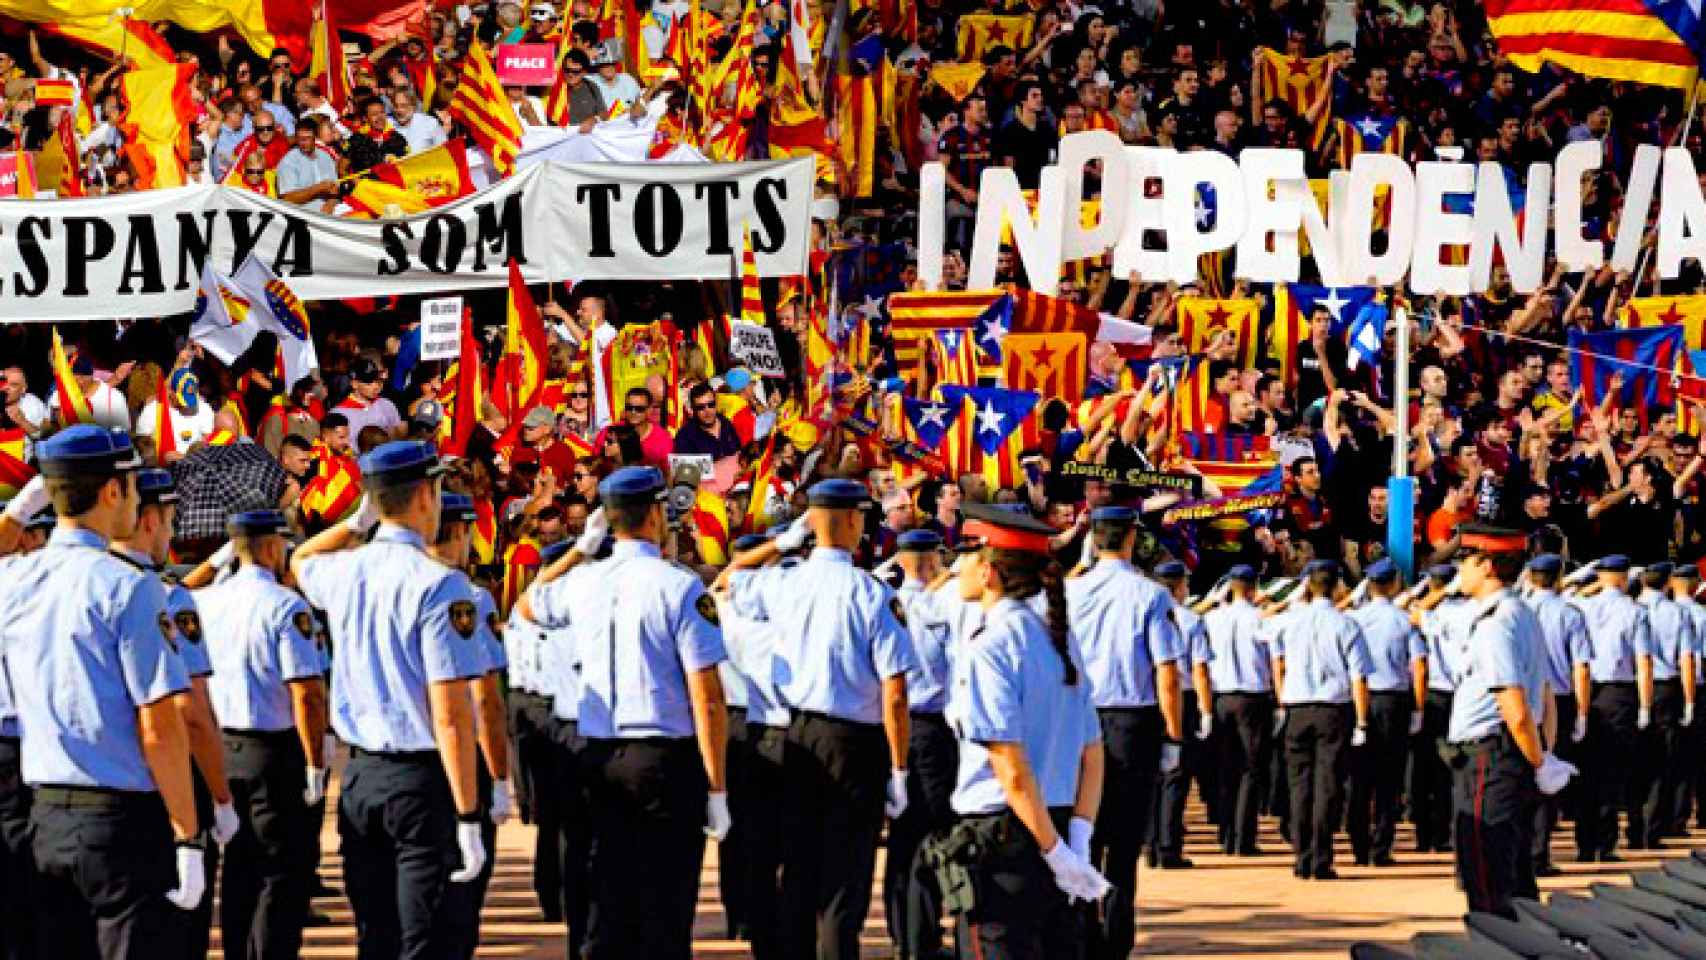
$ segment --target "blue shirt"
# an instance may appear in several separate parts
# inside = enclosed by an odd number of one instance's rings
[[[503,638],[508,664],[509,684],[511,688],[537,694],[545,693],[540,684],[538,662],[541,639],[540,632],[536,626],[521,616],[518,607],[511,612],[506,623]]]
[[[530,623],[526,627],[536,632],[536,657],[538,692],[549,698],[552,717],[565,722],[578,722],[583,692],[580,661],[575,632],[572,628],[542,629]]]
[[[360,548],[308,557],[299,562],[301,589],[312,604],[324,611],[331,632],[338,642],[338,655],[334,658],[330,701],[332,726],[340,739],[369,752],[410,752],[436,749],[428,701],[428,685],[481,676],[485,662],[476,634],[477,614],[466,580],[430,557],[419,534],[391,523],[382,523],[371,541]]]
[[[475,599],[477,620],[477,636],[483,646],[487,673],[507,671],[508,662],[502,636],[503,627],[498,616],[495,602],[489,591],[483,587],[469,583]]]
[[[715,666],[727,657],[713,602],[694,573],[663,559],[656,544],[638,540],[617,540],[608,559],[578,566],[556,581],[531,588],[530,604],[535,621],[548,631],[572,628],[573,649],[580,666],[579,734],[589,738],[691,737],[695,733],[686,675]]]
[[[1187,655],[1175,621],[1167,614],[1174,602],[1162,587],[1123,560],[1102,559],[1082,575],[1065,581],[1070,618],[1085,664],[1092,701],[1097,708],[1149,707],[1157,704],[1155,666],[1177,661]]]
[[[1399,610],[1387,597],[1374,597],[1366,604],[1350,612],[1349,617],[1361,630],[1374,670],[1368,677],[1369,689],[1374,692],[1393,692],[1413,690],[1412,665],[1426,656],[1426,647],[1404,611]]]
[[[1706,655],[1706,606],[1693,599],[1676,601],[1693,623],[1698,647],[1697,653]],[[1706,685],[1706,670],[1699,669],[1701,665],[1697,662],[1695,674],[1697,685]]]
[[[108,553],[106,541],[89,530],[59,526],[42,550],[0,562],[0,664],[20,726],[23,780],[30,785],[63,785],[152,792],[156,787],[141,750],[137,726],[137,709],[187,689],[189,681],[171,647],[176,643],[175,628],[166,611],[166,591],[157,577],[138,570]]]
[[[1496,697],[1498,691],[1516,686],[1522,688],[1534,717],[1541,714],[1540,699],[1545,672],[1542,630],[1531,608],[1507,590],[1493,596],[1470,604],[1471,613],[1467,619],[1470,637],[1452,705],[1446,738],[1453,743],[1469,743],[1498,733],[1504,722]]]
[[[1241,597],[1209,611],[1202,619],[1213,656],[1209,663],[1209,671],[1214,691],[1224,693],[1266,693],[1272,691],[1272,663],[1268,637],[1259,610]]]
[[[1467,653],[1469,620],[1465,617],[1470,605],[1461,597],[1454,596],[1446,598],[1423,616],[1422,627],[1427,646],[1428,670],[1428,689],[1435,692],[1454,693]]]
[[[1101,740],[1100,726],[1081,668],[1078,684],[1066,685],[1063,665],[1042,618],[1030,608],[1008,597],[989,610],[984,627],[959,648],[953,662],[953,689],[947,718],[960,742],[959,763],[951,805],[961,815],[988,814],[1006,809],[1009,803],[989,761],[988,743],[1020,743],[1047,807],[1069,806],[1075,801],[1083,748]]]
[[[1593,681],[1597,683],[1633,683],[1636,677],[1636,658],[1641,655],[1651,655],[1652,647],[1645,609],[1620,590],[1603,590],[1598,594],[1576,601],[1586,620],[1591,649],[1590,670]]]
[[[280,731],[292,728],[295,721],[288,683],[321,676],[321,655],[313,640],[314,624],[307,605],[300,595],[279,585],[272,571],[246,563],[230,578],[197,592],[196,599],[202,614],[215,669],[207,689],[221,727],[253,731]]]
[[[773,661],[776,645],[776,631],[769,622],[744,617],[725,599],[718,604],[723,627],[724,642],[746,703],[748,724],[784,728],[788,726],[791,716],[776,686]]]
[[[1591,646],[1584,617],[1579,609],[1553,590],[1536,590],[1527,600],[1541,629],[1545,656],[1545,677],[1555,695],[1574,695],[1573,677],[1575,665],[1588,663],[1591,656]]]
[[[1197,663],[1208,665],[1212,660],[1213,654],[1202,617],[1183,604],[1176,603],[1169,612],[1179,632],[1181,643],[1180,670],[1188,675]]]
[[[907,675],[909,709],[915,713],[940,713],[945,710],[950,673],[952,626],[937,601],[939,595],[924,590],[921,583],[906,581],[897,592],[906,614],[906,624],[910,635],[917,664]]]
[[[1272,639],[1274,656],[1283,660],[1284,674],[1281,701],[1287,705],[1349,703],[1352,697],[1352,677],[1367,678],[1373,673],[1373,666],[1365,641],[1355,622],[1336,609],[1329,598],[1320,597],[1291,612]]]
[[[173,622],[176,642],[172,645],[171,652],[180,662],[189,678],[206,677],[213,671],[204,643],[198,612],[189,591],[165,579],[159,567],[147,554],[125,547],[115,545],[110,548],[115,557],[148,575],[160,580],[166,592],[167,615]]]
[[[788,706],[858,723],[877,724],[882,721],[882,681],[905,674],[917,665],[900,602],[888,587],[854,565],[848,551],[819,547],[803,562],[791,567],[773,566],[735,573],[730,582],[730,600],[742,616],[769,621],[778,632],[776,654],[771,661],[777,687]]]
[[[1678,603],[1656,591],[1644,590],[1637,602],[1646,609],[1651,650],[1653,678],[1660,681],[1679,679],[1681,663],[1684,656],[1697,657],[1699,652],[1699,639],[1694,630],[1693,621]]]

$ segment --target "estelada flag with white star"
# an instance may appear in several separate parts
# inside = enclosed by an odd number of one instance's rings
[[[1383,153],[1402,157],[1406,155],[1409,127],[1408,121],[1399,117],[1380,117],[1366,115],[1350,119],[1335,118],[1334,123],[1338,137],[1338,167],[1349,170],[1355,156],[1362,153]]]
[[[961,414],[961,406],[938,400],[921,400],[911,397],[901,397],[903,412],[911,426],[918,443],[927,449],[936,449],[941,445],[947,431],[953,427]]]
[[[986,388],[943,386],[939,391],[946,404],[960,407],[962,413],[944,436],[942,455],[952,474],[979,473],[989,482],[991,490],[1019,485],[1023,477],[1018,461],[1019,451],[1011,440],[1020,434],[1020,427],[1040,402],[1040,395],[1032,391]]]
[[[1186,296],[1179,299],[1177,309],[1180,334],[1188,351],[1193,354],[1203,353],[1223,330],[1232,332],[1238,342],[1236,361],[1242,369],[1255,368],[1257,356],[1259,305],[1254,299],[1245,298],[1227,299],[1213,299]]]
[[[1309,337],[1309,317],[1317,306],[1325,308],[1330,316],[1329,336],[1341,336],[1364,307],[1373,301],[1376,291],[1369,287],[1343,287],[1331,288],[1314,285],[1293,283],[1276,285],[1274,289],[1273,324],[1271,329],[1268,355],[1279,362],[1282,380],[1289,386],[1295,385],[1297,347]]]

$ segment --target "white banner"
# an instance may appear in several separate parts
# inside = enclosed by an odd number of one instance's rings
[[[169,315],[194,309],[203,260],[229,274],[252,253],[271,267],[302,301],[505,286],[509,258],[518,259],[527,282],[602,280],[728,279],[739,254],[742,223],[749,224],[761,276],[803,275],[807,270],[813,166],[810,158],[735,164],[540,164],[447,206],[414,216],[389,220],[348,220],[223,186],[184,187],[103,198],[0,201],[0,320],[11,322]]]

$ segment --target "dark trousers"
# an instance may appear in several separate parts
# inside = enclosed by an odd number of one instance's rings
[[[446,887],[445,907],[447,927],[447,955],[453,960],[472,960],[480,942],[481,914],[496,862],[496,824],[492,821],[490,803],[493,781],[482,757],[477,756],[475,770],[482,840],[487,856],[481,870],[473,879],[466,882],[452,882]]]
[[[548,700],[535,694],[523,691],[511,693],[513,754],[517,766],[516,799],[521,819],[536,826],[532,874],[533,888],[543,916],[547,922],[560,922],[563,918],[563,880],[556,848],[561,812],[557,786],[560,776],[556,745],[552,733]]]
[[[1554,795],[1537,797],[1534,833],[1532,848],[1536,868],[1552,865],[1551,840],[1561,815],[1567,815],[1574,821],[1580,821],[1581,777],[1573,777],[1565,789]],[[1577,714],[1575,697],[1567,694],[1554,695],[1556,718],[1556,742],[1550,745],[1553,753],[1561,759],[1579,764],[1580,746],[1572,740],[1571,735]]]
[[[957,920],[957,938],[961,944],[959,956],[965,960],[1074,960],[1085,955],[1085,910],[1073,906],[1059,889],[1035,839],[1011,813],[1000,813],[984,819],[1004,819],[1003,833],[1006,837],[973,872],[977,896],[976,906]],[[1064,836],[1071,816],[1071,808],[1050,808],[1050,815],[1058,832]]]
[[[306,758],[295,729],[272,733],[226,732],[224,739],[226,770],[235,806],[243,826],[226,847],[220,888],[222,933],[225,954],[233,960],[293,960],[299,954],[308,900],[306,860],[311,823],[304,799]]]
[[[742,821],[736,825],[742,839],[746,914],[753,960],[774,960],[783,956],[781,937],[781,889],[779,880],[782,860],[782,835],[781,818],[785,785],[784,766],[787,728],[748,724],[749,755],[740,788],[745,797],[740,808]]]
[[[1104,900],[1100,926],[1089,931],[1090,957],[1123,959],[1130,954],[1135,938],[1135,903],[1137,892],[1138,860],[1157,787],[1160,752],[1164,735],[1163,719],[1158,706],[1134,708],[1105,708],[1099,710],[1105,755],[1105,767],[1103,797],[1092,841],[1091,859],[1113,888]]]
[[[587,742],[579,736],[577,723],[544,716],[537,727],[543,768],[536,778],[536,792],[539,798],[537,853],[550,863],[543,871],[535,864],[535,880],[550,877],[557,886],[541,895],[549,898],[549,913],[564,922],[567,956],[578,960],[588,932],[591,885],[589,877],[592,855],[593,833],[588,791],[589,773],[582,759]]]
[[[1654,681],[1654,697],[1649,726],[1637,735],[1637,760],[1630,790],[1632,798],[1628,816],[1628,842],[1632,849],[1656,848],[1668,831],[1682,776],[1681,765],[1686,729],[1681,725],[1684,702],[1680,681],[1673,679]]]
[[[41,949],[68,960],[153,960],[186,955],[190,918],[164,898],[177,884],[173,835],[163,801],[156,793],[125,793],[41,788],[36,791],[31,809],[32,849],[36,870],[33,900],[26,906],[35,913]]]
[[[719,892],[725,915],[729,939],[736,939],[748,925],[745,881],[748,870],[744,861],[747,844],[740,834],[748,819],[743,808],[748,798],[747,791],[743,789],[747,766],[750,762],[751,745],[748,736],[747,711],[741,707],[728,707],[728,736],[725,765],[731,823],[729,834],[719,845]]]
[[[1401,807],[1410,718],[1414,710],[1414,696],[1410,691],[1372,692],[1366,746],[1350,750],[1350,782],[1347,830],[1355,858],[1360,862],[1389,858],[1392,853]]]
[[[1591,856],[1614,853],[1618,837],[1618,814],[1620,809],[1633,808],[1629,789],[1631,768],[1636,762],[1638,694],[1634,683],[1606,683],[1595,685],[1585,752],[1589,763],[1582,770],[1584,784],[1592,785],[1593,796],[1584,800],[1584,811],[1577,824],[1577,847]]]
[[[784,767],[782,916],[784,955],[792,960],[855,960],[859,955],[858,937],[867,916],[889,764],[883,728],[810,713],[795,715],[787,734]]]
[[[1333,867],[1333,842],[1343,805],[1343,786],[1352,712],[1349,704],[1302,704],[1289,707],[1285,735],[1285,755],[1290,789],[1295,870],[1299,876],[1313,876]]]
[[[1271,694],[1230,692],[1215,695],[1216,728],[1215,739],[1219,757],[1217,774],[1221,797],[1220,843],[1226,853],[1252,853],[1256,850],[1258,831],[1257,816],[1267,784],[1268,768],[1273,747],[1272,722],[1274,700]]]
[[[1193,690],[1182,697],[1183,712],[1182,725],[1185,736],[1181,744],[1180,764],[1168,774],[1157,774],[1157,797],[1151,808],[1148,840],[1156,857],[1163,859],[1175,859],[1181,857],[1184,841],[1184,813],[1192,780],[1198,781],[1212,822],[1217,822],[1218,803],[1210,786],[1209,742],[1196,739],[1201,716]]]
[[[207,892],[194,910],[188,912],[187,955],[193,960],[200,960],[208,955],[213,914],[214,898],[211,893],[216,887],[222,850],[211,838],[210,829],[214,821],[214,803],[211,792],[199,767],[192,764],[192,786],[195,805],[205,847],[203,856],[204,888]]]
[[[30,826],[31,790],[22,780],[19,758],[19,740],[14,737],[0,737],[0,960],[33,960],[35,953],[33,894],[33,857],[30,848]]]
[[[455,840],[455,812],[449,784],[436,751],[401,754],[376,754],[352,747],[337,808],[346,890],[356,919],[359,960],[437,960],[447,955],[458,922],[444,909],[450,873],[460,865],[460,852]]]
[[[1456,861],[1459,882],[1467,897],[1469,910],[1493,913],[1515,921],[1512,899],[1537,895],[1530,833],[1537,797],[1533,768],[1502,725],[1498,734],[1466,747],[1454,766]]]
[[[1453,697],[1451,693],[1429,689],[1426,694],[1422,732],[1411,740],[1410,808],[1415,822],[1418,852],[1450,849],[1452,841],[1453,778],[1451,770],[1441,756],[1441,748],[1448,729]]]
[[[957,773],[958,745],[948,724],[941,713],[915,713],[911,715],[908,761],[908,807],[902,817],[890,823],[884,885],[886,916],[891,937],[902,959],[936,960],[942,956],[941,895],[933,872],[925,864],[918,850],[925,837],[951,826],[955,819],[950,803]]]
[[[587,934],[582,954],[583,960],[629,960],[640,957],[658,960],[689,960],[703,853],[707,780],[694,738],[652,738],[628,740],[588,739],[582,764],[592,820],[593,840]]]

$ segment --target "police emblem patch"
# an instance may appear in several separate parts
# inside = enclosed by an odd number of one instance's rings
[[[907,626],[907,620],[902,603],[898,597],[891,596],[889,603],[890,609],[893,614],[902,627]]]
[[[695,602],[696,609],[702,617],[712,624],[720,626],[720,620],[714,599],[708,594],[702,593]]]
[[[158,625],[165,641],[174,654],[178,649],[173,622],[165,612],[160,612],[158,619]]]
[[[314,623],[311,614],[306,611],[299,611],[292,615],[292,625],[306,638],[313,641],[314,635]]]
[[[477,621],[477,613],[474,603],[467,601],[455,601],[449,607],[450,623],[455,632],[464,638],[471,638],[475,632]]]
[[[184,610],[174,615],[174,619],[177,630],[187,642],[194,644],[200,644],[202,636],[201,626],[198,613],[192,610]]]

